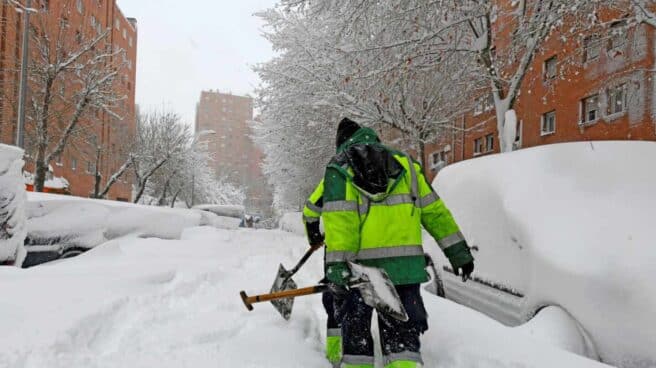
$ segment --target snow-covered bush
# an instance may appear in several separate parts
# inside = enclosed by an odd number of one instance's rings
[[[25,254],[23,244],[26,235],[25,194],[25,186],[23,182],[22,169],[24,163],[22,159],[23,151],[15,147],[0,144],[0,264],[9,263],[21,264]]]

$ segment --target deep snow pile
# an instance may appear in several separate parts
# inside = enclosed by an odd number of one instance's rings
[[[220,228],[236,229],[239,223],[239,219],[218,216],[207,211],[147,206],[122,202],[86,199],[77,197],[38,193],[28,193],[28,236],[38,244],[38,239],[62,238],[67,245],[90,248],[109,240],[128,235],[143,237],[154,237],[168,239],[179,239],[184,229],[189,227],[207,225]]]
[[[603,360],[621,366],[656,367],[656,317],[653,312],[656,308],[656,248],[654,244],[654,222],[656,218],[656,144],[652,142],[587,142],[546,146],[467,161],[445,168],[439,175],[434,185],[454,214],[470,244],[478,246],[475,275],[513,287],[524,295],[523,306],[527,319],[539,306],[559,305],[571,314],[589,334]]]
[[[78,257],[29,269],[0,268],[0,294],[11,297],[0,298],[0,324],[4,332],[0,335],[0,367],[85,367],[202,367],[285,368],[330,367],[323,357],[325,318],[319,295],[296,300],[291,322],[284,321],[269,304],[256,304],[254,312],[247,312],[237,293],[243,289],[251,294],[269,290],[280,261],[289,268],[299,259],[307,247],[305,238],[280,231],[254,230],[223,230],[204,227],[183,230],[182,240],[125,238],[111,241]],[[427,368],[486,367],[600,367],[604,366],[545,345],[517,331],[503,326],[485,316],[429,294],[424,294],[432,328],[424,337],[424,352]],[[295,278],[299,286],[311,285],[322,277],[321,257],[315,255]]]
[[[25,227],[26,218],[25,209],[25,189],[21,172],[23,165],[23,151],[16,147],[0,144],[0,263],[13,262],[20,265],[25,254],[23,244],[26,232]]]

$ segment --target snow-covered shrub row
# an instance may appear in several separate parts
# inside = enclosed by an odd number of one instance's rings
[[[524,295],[522,308],[523,320],[527,320],[542,306],[559,305],[576,320],[590,336],[603,361],[625,367],[656,366],[656,331],[651,326],[656,325],[656,301],[654,229],[656,214],[656,172],[653,168],[656,157],[656,144],[652,142],[580,142],[539,147],[462,162],[448,167],[439,173],[434,185],[453,213],[470,245],[478,247],[475,276],[511,287]],[[473,305],[483,311],[486,307]]]
[[[23,244],[26,232],[25,227],[26,216],[25,213],[25,187],[23,183],[22,168],[24,163],[22,159],[23,151],[15,147],[0,144],[0,264],[7,263],[13,263],[20,265],[24,257],[24,251]]]

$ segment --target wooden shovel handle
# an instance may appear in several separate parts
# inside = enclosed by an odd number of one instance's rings
[[[250,311],[254,310],[252,304],[274,300],[280,299],[291,298],[302,296],[315,294],[322,293],[328,290],[328,287],[325,285],[317,285],[315,286],[298,289],[282,291],[268,294],[264,294],[253,296],[249,296],[243,291],[240,292],[240,296],[246,307]]]

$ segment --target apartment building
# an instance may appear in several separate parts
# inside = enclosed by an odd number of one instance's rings
[[[570,37],[565,42],[557,33],[547,40],[535,57],[526,76],[514,108],[518,117],[517,132],[513,148],[518,149],[564,142],[606,140],[645,140],[656,141],[656,82],[654,78],[654,67],[656,60],[656,41],[654,28],[644,24],[634,25],[619,21],[609,21],[601,32],[597,30]],[[484,90],[471,101],[471,109],[454,121],[455,129],[426,147],[426,166],[431,180],[441,168],[448,164],[499,152],[497,124],[491,92]],[[512,35],[498,28],[505,23],[499,19],[494,35],[494,44],[498,47],[504,47]],[[610,19],[610,14],[600,14]]]
[[[53,40],[63,33],[62,42],[70,46],[70,50],[75,50],[76,44],[108,32],[100,47],[109,44],[114,53],[111,64],[120,64],[114,86],[116,95],[123,97],[112,109],[113,115],[96,108],[85,112],[78,125],[80,133],[73,136],[62,154],[50,163],[49,177],[65,179],[69,184],[66,190],[74,195],[87,197],[93,194],[96,170],[106,179],[122,164],[127,146],[136,129],[135,92],[137,45],[137,20],[124,16],[115,0],[32,0],[31,7],[37,11],[30,16],[31,36],[29,44],[29,57],[37,57],[35,34],[40,31]],[[17,107],[21,58],[22,33],[24,17],[22,11],[18,11],[16,5],[6,1],[0,1],[0,142],[10,144],[16,143]],[[130,200],[132,190],[131,177],[125,176],[114,185],[108,194],[108,199]],[[28,114],[26,121],[26,172],[34,169],[29,136],[34,133],[34,123]],[[63,96],[70,96],[78,91],[75,84],[62,81],[54,89]],[[47,189],[60,191],[60,187]]]
[[[211,90],[201,92],[200,100],[197,105],[195,124],[195,130],[201,141],[208,144],[216,171],[219,176],[227,176],[232,183],[246,189],[246,208],[250,211],[269,212],[272,202],[272,196],[261,170],[261,165],[263,161],[263,154],[254,143],[251,138],[252,133],[248,123],[253,120],[253,101],[251,97],[234,95]]]

